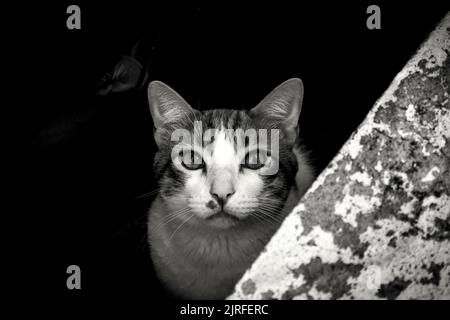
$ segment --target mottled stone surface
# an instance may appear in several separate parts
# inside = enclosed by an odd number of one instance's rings
[[[394,80],[363,122],[324,171],[320,175],[303,199],[288,217],[258,259],[238,283],[230,299],[450,299],[450,60],[450,12]]]

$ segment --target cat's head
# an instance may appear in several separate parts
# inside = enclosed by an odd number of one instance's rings
[[[168,86],[158,81],[150,82],[148,89],[148,96],[151,114],[155,125],[155,138],[158,148],[154,163],[154,170],[159,181],[160,195],[169,209],[168,216],[190,224],[195,224],[221,228],[230,228],[239,224],[277,221],[279,213],[283,206],[294,180],[297,168],[296,160],[292,149],[298,137],[298,119],[300,114],[303,96],[303,86],[300,79],[290,79],[276,88],[255,107],[249,111],[220,109],[204,111],[199,111],[190,107],[187,102]]]

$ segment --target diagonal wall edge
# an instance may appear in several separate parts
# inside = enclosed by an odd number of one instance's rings
[[[238,283],[230,299],[450,299],[450,62],[450,11],[383,94],[366,118],[315,182],[302,200],[286,219],[259,257]]]

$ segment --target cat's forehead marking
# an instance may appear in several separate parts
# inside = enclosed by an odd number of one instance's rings
[[[216,165],[219,167],[225,167],[236,162],[236,156],[235,152],[234,143],[232,139],[231,140],[225,129],[222,126],[217,132],[215,136],[214,142],[212,146],[212,155],[215,166]]]

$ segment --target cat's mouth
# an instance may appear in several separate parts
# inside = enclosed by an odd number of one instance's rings
[[[211,226],[219,228],[229,228],[235,226],[239,223],[241,219],[240,219],[236,216],[226,211],[222,210],[206,218],[206,220]]]
[[[239,221],[240,219],[234,215],[224,210],[219,211],[219,212],[212,215],[207,218],[207,220],[218,219],[230,219],[234,220]]]

